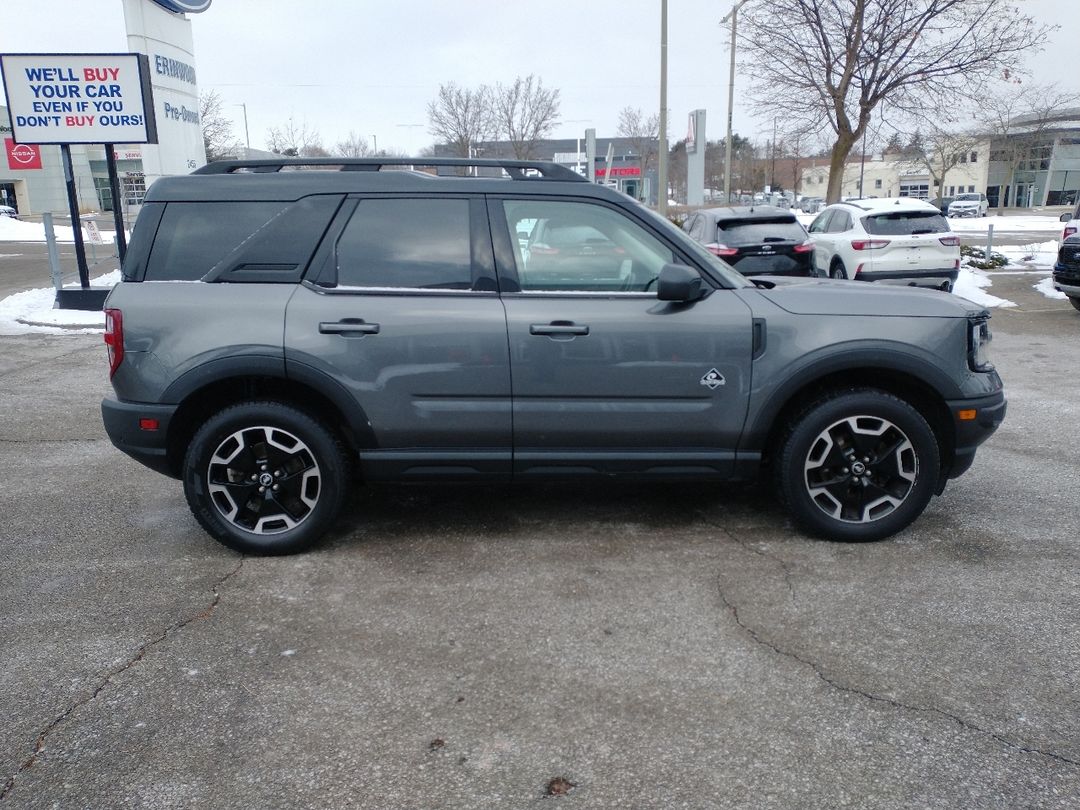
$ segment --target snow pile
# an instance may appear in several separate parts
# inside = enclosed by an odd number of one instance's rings
[[[1051,277],[1046,277],[1033,286],[1035,290],[1048,298],[1061,300],[1065,300],[1067,297],[1064,293],[1055,289]]]
[[[55,291],[51,286],[14,294],[0,301],[0,335],[8,335],[32,333],[63,334],[90,334],[104,331],[104,318],[103,311],[62,310],[53,308],[55,301]],[[91,280],[93,287],[111,287],[120,281],[120,270],[115,270],[109,273]]]
[[[46,242],[44,224],[35,222],[17,220],[7,217],[0,217],[0,242],[10,241],[21,242]],[[73,227],[58,224],[54,224],[54,231],[58,242],[74,243]],[[100,231],[103,241],[111,244],[114,240],[114,234],[110,231]],[[85,241],[89,244],[89,237],[84,228],[83,236]]]
[[[1027,232],[1050,232],[1062,230],[1063,226],[1058,217],[1050,215],[1025,215],[1003,216],[992,215],[987,217],[953,218],[949,220],[951,231],[968,235],[977,233],[986,234],[991,223],[994,227],[995,233],[1006,232],[1010,233]]]

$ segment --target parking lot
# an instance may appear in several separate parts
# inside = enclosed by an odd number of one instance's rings
[[[299,558],[242,558],[207,538],[189,514],[179,485],[142,468],[110,446],[97,406],[108,388],[100,336],[0,337],[3,562],[0,690],[0,807],[525,807],[540,802],[576,807],[949,808],[1075,807],[1080,796],[1080,641],[1076,613],[1080,544],[1080,452],[1077,441],[1080,312],[1030,289],[1039,276],[999,274],[991,291],[1019,306],[994,311],[994,356],[1010,396],[1009,416],[966,475],[949,486],[911,530],[883,543],[844,546],[796,534],[766,490],[671,484],[362,490],[328,542]]]

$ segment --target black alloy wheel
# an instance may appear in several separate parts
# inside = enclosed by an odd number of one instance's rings
[[[333,524],[343,504],[349,464],[341,443],[324,425],[300,410],[279,402],[256,402],[229,407],[209,419],[197,432],[184,459],[183,480],[189,507],[202,526],[220,542],[238,551],[263,554],[294,553],[310,546]]]
[[[776,471],[780,496],[798,524],[813,534],[841,541],[870,541],[885,538],[906,527],[923,512],[932,495],[939,473],[939,445],[924,417],[908,403],[888,393],[872,389],[856,389],[833,394],[814,403],[796,418],[780,444]]]

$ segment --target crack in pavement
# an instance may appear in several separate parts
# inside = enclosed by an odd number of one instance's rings
[[[781,648],[763,637],[740,617],[738,607],[728,598],[718,575],[717,580],[717,591],[721,600],[732,616],[735,622],[755,643],[768,649],[776,654],[808,667],[820,680],[833,689],[862,697],[870,701],[884,704],[903,711],[938,715],[954,722],[965,730],[972,731],[988,736],[1009,748],[1025,753],[1034,754],[1068,764],[1080,767],[1080,762],[1061,755],[1016,743],[995,732],[985,729],[937,707],[914,706],[840,683],[830,677],[814,662],[795,653]],[[749,548],[727,529],[720,529],[743,548]]]
[[[242,557],[237,565],[213,584],[212,588],[213,598],[208,606],[200,611],[168,627],[154,638],[143,643],[127,661],[108,672],[97,686],[91,693],[75,701],[50,723],[39,735],[32,753],[9,778],[0,791],[0,801],[4,800],[13,789],[17,779],[20,775],[34,766],[45,745],[50,734],[77,710],[93,701],[112,683],[114,678],[138,664],[150,650],[177,632],[196,621],[210,618],[220,601],[220,588],[231,578],[239,573],[246,559]]]
[[[727,528],[716,523],[709,519],[707,515],[699,511],[704,523],[727,535],[741,547],[753,553],[771,560],[779,565],[793,605],[796,604],[796,595],[789,565],[782,557],[757,548],[742,540]]]

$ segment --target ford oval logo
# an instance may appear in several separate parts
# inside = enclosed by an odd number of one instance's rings
[[[152,0],[154,3],[171,12],[180,14],[187,13],[200,13],[206,11],[211,4],[212,0]]]

